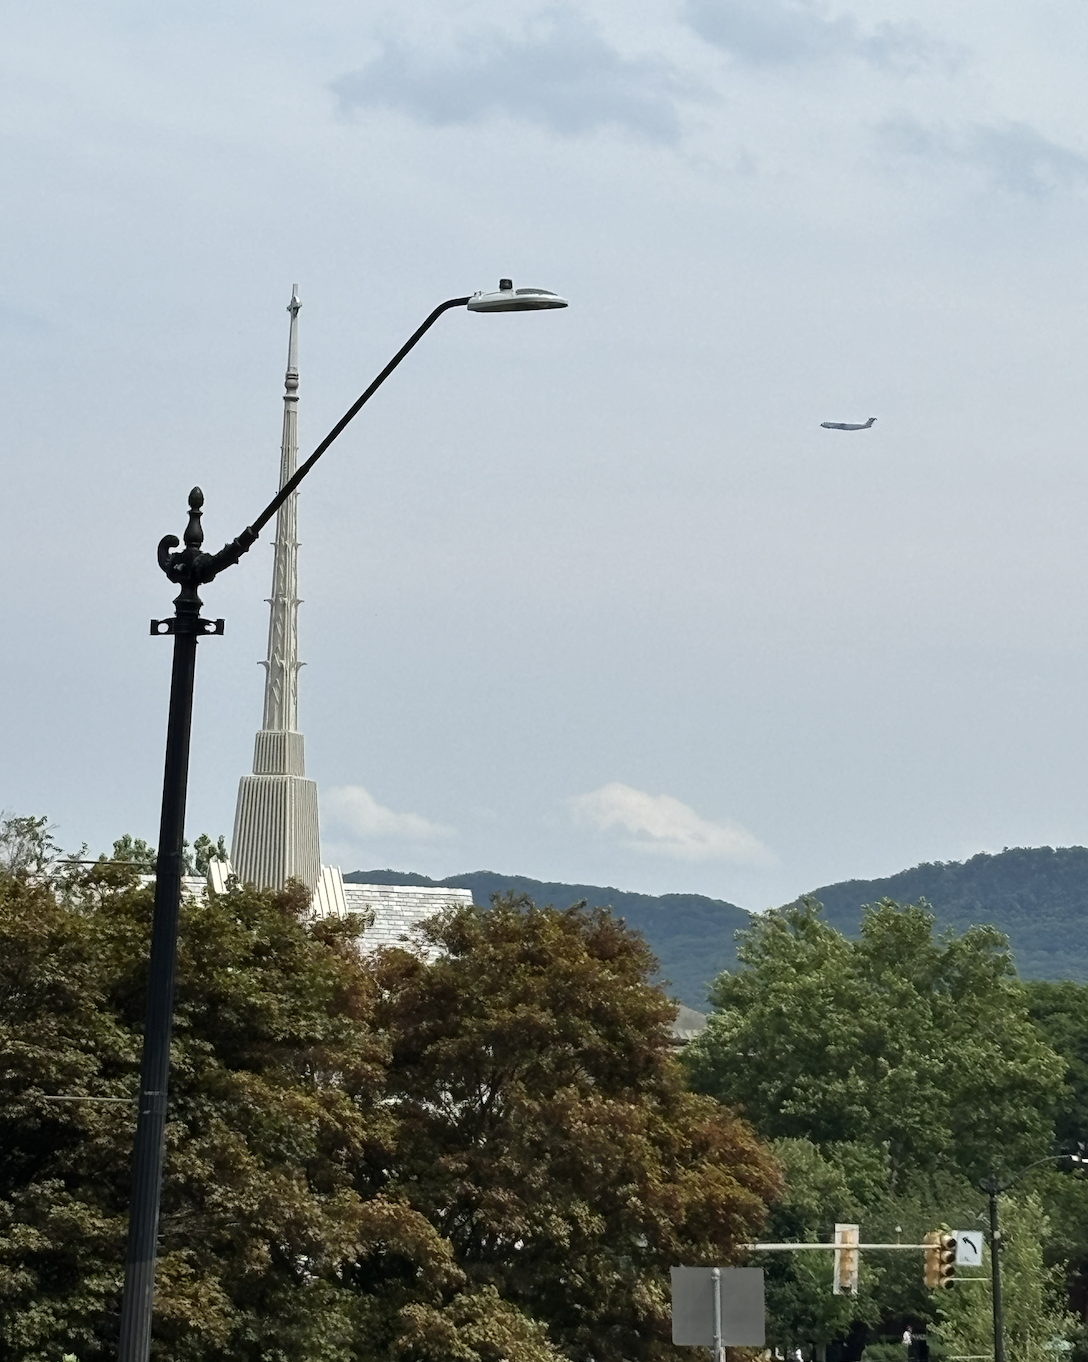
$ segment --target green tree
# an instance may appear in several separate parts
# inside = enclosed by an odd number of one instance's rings
[[[140,838],[135,838],[128,833],[113,842],[112,857],[115,861],[131,863],[134,868],[146,873],[154,873],[156,866],[156,849]]]
[[[459,1265],[476,1289],[491,1289],[545,1326],[566,1357],[604,1362],[672,1356],[667,1270],[671,1265],[728,1262],[757,1230],[778,1183],[774,1163],[747,1127],[715,1103],[687,1091],[669,1040],[675,1006],[648,981],[656,965],[644,942],[603,910],[537,908],[525,897],[496,898],[490,910],[454,910],[427,929],[426,942],[440,953],[428,963],[403,951],[387,951],[375,965],[380,997],[376,1016],[392,1047],[386,1093],[398,1120],[396,1159],[398,1188],[452,1245]]]
[[[1088,1142],[1088,986],[1068,981],[1030,981],[1025,985],[1031,1014],[1043,1038],[1060,1056],[1065,1066],[1065,1081],[1058,1098],[1055,1132],[1059,1148],[1072,1151]],[[1039,1192],[1051,1228],[1044,1251],[1048,1265],[1059,1266],[1066,1273],[1070,1303],[1082,1320],[1088,1319],[1088,1181],[1083,1176],[1069,1177],[1069,1169],[1045,1168],[1032,1174],[1032,1185]],[[1088,1357],[1088,1348],[1080,1348],[1081,1355]]]
[[[1065,1309],[1062,1273],[1044,1265],[1043,1249],[1050,1227],[1038,1196],[1030,1193],[1017,1197],[1003,1196],[1001,1208],[1002,1231],[1001,1274],[1006,1355],[1018,1362],[1053,1362],[1076,1333],[1077,1321]],[[978,1286],[960,1286],[939,1294],[939,1321],[930,1329],[948,1353],[955,1355],[982,1355],[993,1351],[993,1323],[991,1294],[986,1281],[989,1275],[989,1247],[985,1249],[984,1269],[976,1274],[983,1279]]]
[[[783,1162],[788,1192],[773,1209],[768,1230],[777,1238],[827,1241],[836,1220],[855,1220],[876,1242],[915,1242],[942,1222],[972,1225],[981,1205],[976,1179],[991,1168],[1013,1171],[1051,1149],[1051,1119],[1065,1066],[1031,1022],[1025,992],[1013,974],[1004,937],[984,927],[933,936],[934,919],[925,907],[883,902],[866,909],[859,940],[851,941],[827,924],[813,901],[766,914],[740,939],[741,970],[718,977],[708,1029],[684,1054],[695,1087],[738,1109],[775,1148]],[[924,1290],[916,1254],[863,1255],[861,1289],[855,1300],[830,1296],[831,1255],[797,1254],[767,1264],[777,1342],[825,1344],[851,1335],[858,1346],[866,1331],[897,1337],[906,1324],[922,1328],[936,1319],[934,1294]]]
[[[220,835],[217,841],[213,842],[209,835],[205,833],[197,837],[193,845],[192,858],[192,872],[201,875],[206,875],[213,861],[225,862],[229,860],[224,835]]]
[[[1030,1014],[1046,1043],[1060,1055],[1065,1065],[1064,1086],[1060,1093],[1055,1121],[1055,1136],[1064,1149],[1075,1150],[1080,1143],[1088,1143],[1088,985],[1067,981],[1033,981],[1024,984]]]
[[[20,816],[0,814],[0,873],[19,875],[43,872],[59,853],[52,835],[52,829],[46,817]]]
[[[789,1138],[771,1142],[782,1168],[786,1190],[770,1211],[765,1236],[775,1242],[829,1243],[835,1222],[871,1222],[873,1209],[886,1199],[887,1170],[882,1152],[862,1143],[839,1143],[822,1149],[806,1139]],[[768,1344],[782,1348],[827,1344],[879,1319],[885,1264],[871,1255],[861,1257],[858,1296],[832,1294],[833,1258],[830,1252],[805,1251],[791,1254],[775,1253],[751,1260],[766,1269]]]
[[[242,889],[183,902],[155,1327],[156,1357],[186,1362],[544,1362],[667,1356],[667,1266],[726,1258],[755,1231],[778,1178],[773,1161],[748,1128],[709,1100],[687,1093],[667,1042],[671,1005],[646,979],[654,964],[642,942],[604,914],[557,913],[520,904],[453,914],[431,932],[450,956],[427,963],[398,950],[364,960],[355,948],[359,921],[306,922],[309,896],[299,886],[282,895]],[[0,871],[0,1354],[17,1362],[56,1362],[66,1352],[99,1362],[115,1350],[152,898],[135,845],[128,863],[58,864],[53,874]]]
[[[350,1357],[350,1303],[334,1290],[335,1271],[374,1213],[357,1192],[350,1164],[385,1134],[377,1093],[383,1073],[381,1040],[366,1026],[367,982],[348,944],[307,932],[299,921],[302,898],[239,892],[219,900],[184,904],[156,1321],[156,1352],[174,1359]],[[109,1355],[116,1331],[145,982],[151,892],[137,887],[137,869],[105,865],[53,881],[0,875],[0,1351],[11,1358],[53,1362],[67,1348],[86,1362]],[[118,1100],[48,1101],[53,1096]]]
[[[740,940],[741,971],[720,976],[713,986],[714,1009],[705,1032],[685,1055],[695,1087],[739,1108],[765,1137],[807,1138],[818,1144],[860,1140],[886,1150],[892,1190],[921,1175],[955,1173],[972,1180],[995,1164],[1014,1167],[1048,1151],[1052,1131],[1051,1114],[1064,1066],[1030,1022],[1023,989],[1015,978],[1005,939],[987,927],[933,938],[933,915],[924,907],[883,902],[866,909],[859,941],[850,941],[823,921],[817,904],[808,902],[763,915]]]

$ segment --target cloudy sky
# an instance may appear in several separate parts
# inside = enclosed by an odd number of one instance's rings
[[[646,0],[388,2],[44,0],[6,8],[3,46],[4,284],[3,739],[0,808],[51,817],[65,846],[156,834],[171,644],[147,634],[174,594],[154,563],[157,539],[182,530],[189,486],[204,487],[209,547],[233,537],[275,490],[290,285],[302,293],[300,444],[311,447],[437,301],[512,278],[569,296],[569,311],[525,316],[447,315],[317,470],[301,497],[302,713],[310,772],[321,784],[325,857],[347,869],[392,866],[440,875],[479,868],[656,891],[694,889],[759,909],[825,882],[1016,845],[1083,843],[1088,837],[1088,473],[1084,331],[1088,305],[1088,9],[1072,0],[857,0]],[[228,832],[259,719],[271,550],[265,542],[204,594],[227,634],[200,644],[189,831]],[[879,419],[858,435],[823,431],[820,421]]]

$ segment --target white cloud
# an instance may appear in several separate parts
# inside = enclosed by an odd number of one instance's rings
[[[689,861],[726,860],[741,864],[767,865],[773,862],[773,855],[751,833],[737,824],[705,820],[689,806],[669,795],[652,795],[619,782],[612,782],[597,790],[568,799],[568,806],[576,822],[598,832],[620,831],[626,834],[621,843],[628,849]]]
[[[462,40],[435,60],[392,39],[384,40],[381,54],[362,69],[344,76],[332,85],[345,113],[369,106],[397,110],[422,123],[441,126],[471,124],[496,116],[543,125],[565,136],[583,135],[611,124],[652,140],[674,142],[681,134],[676,98],[703,93],[657,56],[627,57],[611,46],[591,23],[573,8],[555,7],[537,13],[519,38],[494,31]]]
[[[366,789],[357,784],[332,788],[322,793],[322,811],[332,825],[357,838],[369,840],[392,840],[420,844],[449,841],[455,834],[454,829],[414,813],[400,813],[379,804]]]

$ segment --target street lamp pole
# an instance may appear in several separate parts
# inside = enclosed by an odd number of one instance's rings
[[[533,311],[567,307],[565,299],[541,289],[514,289],[511,281],[503,279],[498,291],[451,299],[437,306],[248,528],[216,554],[203,553],[202,492],[198,486],[189,493],[189,519],[180,551],[178,538],[168,534],[158,545],[158,564],[169,580],[180,585],[173,617],[150,622],[152,635],[173,634],[174,644],[148,980],[148,999],[143,1047],[118,1362],[147,1362],[150,1352],[155,1273],[167,1110],[178,927],[184,858],[184,830],[197,641],[203,635],[222,635],[225,621],[202,619],[199,588],[239,561],[257,539],[264,526],[381,385],[444,312],[462,306],[478,312]]]
[[[989,1212],[994,1350],[994,1362],[1004,1362],[1003,1315],[1001,1292],[1000,1259],[1001,1244],[998,1217],[998,1194],[1005,1189],[1000,1184],[992,1171],[988,1178],[979,1184],[989,1197]]]
[[[994,1362],[1005,1362],[1000,1264],[1002,1244],[998,1211],[998,1196],[1007,1191],[1028,1172],[1046,1163],[1068,1161],[1078,1164],[1086,1163],[1085,1157],[1075,1154],[1059,1154],[1036,1160],[1005,1181],[1000,1181],[994,1171],[979,1183],[980,1190],[988,1195],[989,1211],[994,1346]]]

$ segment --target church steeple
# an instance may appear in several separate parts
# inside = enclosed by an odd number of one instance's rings
[[[297,493],[290,495],[278,511],[274,555],[266,668],[263,722],[255,740],[253,774],[240,779],[231,860],[238,879],[261,888],[282,888],[289,879],[298,879],[313,892],[321,875],[317,785],[305,777],[304,738],[298,730],[298,670]],[[297,463],[298,353],[298,314],[301,307],[296,284],[288,307],[290,324],[280,464],[280,487],[294,474]]]
[[[267,731],[298,731],[297,699],[298,655],[297,630],[299,601],[297,595],[297,492],[290,496],[277,513],[269,632],[267,653],[263,729]],[[280,469],[280,487],[292,477],[297,468],[298,350],[298,314],[301,306],[296,283],[288,309],[291,317],[285,387]]]

